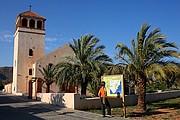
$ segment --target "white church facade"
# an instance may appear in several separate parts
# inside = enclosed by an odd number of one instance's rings
[[[27,95],[31,94],[30,96],[34,97],[38,91],[37,90],[42,88],[42,92],[44,92],[46,88],[46,86],[39,86],[37,82],[39,78],[40,79],[43,79],[43,77],[39,70],[49,64],[56,64],[63,61],[65,56],[73,56],[74,54],[71,48],[69,43],[66,44],[48,54],[45,54],[45,24],[46,18],[43,17],[35,13],[30,10],[30,11],[23,12],[18,15],[15,24],[16,24],[16,28],[14,36],[14,49],[13,70],[13,74],[12,93],[15,94],[27,94]],[[51,87],[51,92],[58,92],[59,90],[58,86],[56,84],[52,84]]]

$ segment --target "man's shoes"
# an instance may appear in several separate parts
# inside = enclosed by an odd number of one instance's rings
[[[111,115],[107,115],[108,119],[109,118],[113,117]]]
[[[102,115],[102,117],[106,117],[111,118],[113,116],[109,115]]]

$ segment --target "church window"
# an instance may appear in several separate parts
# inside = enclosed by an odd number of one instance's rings
[[[35,20],[31,19],[30,22],[30,26],[31,28],[35,28]]]
[[[33,56],[33,50],[31,49],[29,49],[29,56]]]
[[[27,20],[28,19],[24,18],[22,20],[22,26],[27,27]]]
[[[32,75],[32,69],[29,69],[29,75]]]
[[[37,21],[37,28],[41,29],[42,27],[42,22],[41,21]]]

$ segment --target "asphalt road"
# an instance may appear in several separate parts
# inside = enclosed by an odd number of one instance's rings
[[[128,120],[123,118],[118,117],[106,118],[108,117],[102,118],[102,116],[101,115],[87,112],[76,110],[71,109],[52,105],[43,103],[39,101],[28,99],[27,97],[11,95],[12,94],[6,94],[0,91],[0,120],[101,120],[99,119],[107,120],[105,119],[112,120]]]
[[[16,96],[5,94],[1,92],[0,93],[0,120],[73,120],[74,118],[74,116],[69,115],[73,113],[74,112],[69,112],[63,113],[56,111],[55,111],[42,107],[42,104],[40,104],[36,101],[31,100],[27,101],[24,101],[19,98]],[[83,118],[80,118],[76,117],[77,120],[79,119],[79,120]]]

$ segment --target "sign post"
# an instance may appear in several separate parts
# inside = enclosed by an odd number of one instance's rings
[[[125,98],[125,94],[123,93],[122,99],[123,103],[123,110],[124,114],[123,112],[124,118],[126,118],[126,109]],[[125,88],[125,85],[123,84],[123,89]],[[123,82],[124,83],[124,79],[123,78]],[[124,92],[124,89],[123,91]]]
[[[106,84],[105,85],[107,92],[107,96],[109,97],[113,97],[122,98],[123,106],[123,113],[125,118],[126,116],[126,111],[125,102],[124,87],[124,82],[123,75],[108,75],[106,76],[102,76],[101,79],[103,82],[104,80]]]

